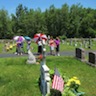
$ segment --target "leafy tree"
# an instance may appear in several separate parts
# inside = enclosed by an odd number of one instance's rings
[[[87,12],[85,14],[87,15],[83,16],[82,24],[81,29],[82,38],[83,37],[88,37],[86,38],[91,37],[95,37],[96,33],[96,30],[94,26],[96,18],[95,20],[93,12],[95,12],[89,8],[84,10]]]
[[[61,32],[60,30],[61,34],[59,35],[63,36],[61,35],[68,36],[69,28],[70,25],[69,20],[70,22],[69,15],[69,6],[67,4],[63,4],[65,5],[62,5],[62,7],[60,11],[60,25],[58,26],[61,26]]]
[[[21,4],[19,4],[16,9],[16,13],[15,14],[11,14],[11,16],[8,16],[8,12],[6,10],[2,9],[0,11],[0,38],[11,38],[15,35],[21,35],[33,37],[37,32],[42,32],[46,34],[47,35],[52,35],[53,37],[60,36],[64,36],[69,38],[80,37],[96,37],[96,9],[87,8],[83,8],[83,6],[79,4],[74,4],[70,7],[66,4],[64,4],[60,7],[62,8],[56,8],[54,7],[56,6],[52,5],[47,9],[43,12],[42,12],[40,8],[36,9],[37,10],[29,9]]]
[[[79,37],[79,32],[81,24],[82,18],[82,6],[79,4],[75,5],[72,5],[70,9],[70,14],[69,12],[70,16],[70,23],[69,21],[70,25],[68,35],[68,37],[72,37],[70,38],[74,37],[72,38],[77,37]]]
[[[0,35],[1,33],[0,37],[1,39],[5,39],[3,38],[7,39],[11,37],[10,32],[12,35],[12,32],[10,22],[11,22],[9,16],[8,17],[8,12],[6,10],[2,9],[0,11]]]

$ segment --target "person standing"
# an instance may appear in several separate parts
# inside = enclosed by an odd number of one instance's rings
[[[59,54],[60,48],[60,41],[59,37],[56,37],[55,41],[56,47],[56,55],[59,56],[60,56],[60,52]]]
[[[17,55],[22,55],[21,42],[20,40],[19,42],[19,38],[16,43],[16,49]]]
[[[40,38],[39,38],[37,43],[38,45],[38,54],[42,54],[42,50],[43,50],[42,46],[42,42]]]
[[[20,55],[21,53],[21,47],[20,49],[21,45],[20,46],[21,42],[19,41],[15,42],[17,43],[17,47],[16,45],[17,49],[16,47],[17,55]]]
[[[56,45],[55,44],[53,37],[51,36],[50,40],[49,40],[50,52],[51,55],[54,55],[54,50]]]

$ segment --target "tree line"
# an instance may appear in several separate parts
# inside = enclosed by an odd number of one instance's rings
[[[83,37],[86,38],[91,37],[95,37],[96,35],[96,9],[86,8],[79,4],[73,4],[70,8],[67,4],[63,4],[61,8],[57,8],[53,5],[52,5],[47,9],[43,12],[42,12],[40,8],[36,9],[37,10],[32,9],[28,9],[28,7],[24,6],[21,4],[19,4],[16,9],[16,10],[15,14],[13,14],[9,15],[7,10],[3,9],[0,9],[0,39],[9,39],[13,37],[13,36],[20,35],[33,37],[35,33],[42,32],[46,34],[46,35],[50,35],[54,37],[59,36],[70,38],[75,38],[73,37],[79,38]]]

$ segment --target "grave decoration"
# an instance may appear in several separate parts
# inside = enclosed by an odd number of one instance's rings
[[[62,75],[61,75],[64,81],[64,88],[63,92],[58,91],[60,90],[52,89],[52,84],[54,75],[54,71],[52,70],[50,70],[50,71],[51,85],[50,83],[51,87],[50,91],[51,90],[50,92],[50,96],[82,96],[86,93],[84,92],[79,91],[79,87],[81,86],[81,83],[79,79],[77,78],[79,77],[74,76],[71,78],[66,77],[68,76]]]

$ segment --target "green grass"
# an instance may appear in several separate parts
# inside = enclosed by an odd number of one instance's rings
[[[61,42],[60,47],[60,51],[74,51],[76,47],[80,47],[80,42],[77,42],[77,46],[73,46],[75,45],[75,42],[71,43],[73,44],[71,46],[69,41],[65,42],[63,45]],[[96,50],[96,41],[92,41],[91,49],[83,47],[85,46],[83,44],[82,47],[83,48],[86,50]],[[37,44],[34,42],[32,42],[31,45],[32,48],[33,46],[33,50],[31,51],[36,52],[37,52],[38,48]],[[0,53],[5,53],[3,52],[4,48],[4,43],[0,43]],[[15,52],[16,48],[15,46],[13,49],[8,51],[9,52],[4,52],[7,53],[11,53]],[[27,50],[26,47],[27,49],[26,42],[24,42],[24,43],[24,51],[27,52]],[[49,46],[47,44],[46,47],[47,52],[51,51],[50,50]]]
[[[5,58],[0,58],[0,96],[41,96],[41,95],[37,81],[40,75],[40,65],[27,65],[26,62],[27,58],[25,57],[18,58],[19,57],[15,58],[6,58],[6,61]],[[96,68],[90,66],[77,60],[73,57],[66,57],[62,56],[58,57],[50,56],[51,57],[46,57],[46,63],[49,68],[54,70],[55,66],[59,71],[59,72],[64,74],[64,75],[69,77],[69,78],[74,76],[78,77],[81,82],[81,85],[79,89],[80,91],[84,91],[86,93],[85,96],[96,96]]]
[[[71,50],[71,51],[75,49],[75,48],[76,47],[65,44],[60,44],[60,51],[66,51]],[[14,53],[16,49],[16,47],[13,47],[13,49],[5,52],[3,51],[4,49],[4,44],[0,43],[0,53]],[[32,48],[33,46],[33,50],[31,51],[35,52],[38,52],[38,45],[36,43],[32,42],[31,45]],[[24,46],[24,51],[27,52],[27,46],[25,41]],[[50,49],[48,45],[46,47],[47,52],[50,52]],[[66,46],[66,47],[65,48],[65,46]]]
[[[75,42],[73,42],[71,46],[70,41],[66,41],[63,45],[61,42],[60,47],[60,51],[74,51],[76,47],[80,47],[80,41],[77,42],[77,46],[73,46],[75,45]],[[96,50],[96,42],[94,39],[92,42],[91,49],[83,47],[85,46],[83,44],[82,47],[83,48],[86,50]],[[31,47],[35,48],[31,51],[36,52],[37,52],[38,48],[37,50],[38,47],[36,43],[34,42],[32,42],[31,45]],[[0,43],[0,53],[4,53],[4,51],[3,52],[4,48],[4,43]],[[15,46],[13,49],[6,52],[5,53],[11,53],[15,52],[16,48]],[[24,43],[24,51],[27,52],[27,50],[26,47],[27,49],[26,42],[24,42]],[[47,44],[46,49],[48,53],[50,50],[49,46]],[[12,42],[11,43],[12,45]],[[15,43],[15,42],[14,41],[14,43]],[[87,41],[87,43],[88,43],[88,42]]]
[[[71,51],[75,50],[76,47],[74,45],[62,44],[61,42],[60,47],[60,51]],[[4,52],[4,44],[0,43],[0,53],[10,53],[14,53],[16,49],[16,47],[13,47],[13,49],[8,51],[6,51]],[[31,47],[33,47],[32,53],[33,52],[38,52],[37,49],[38,51],[38,47],[36,43],[32,42]],[[24,46],[24,51],[27,52],[27,46],[25,41]],[[46,48],[47,52],[50,52],[50,49],[48,45],[46,45]],[[88,50],[88,49],[89,48],[85,49]],[[77,47],[79,47],[78,45]],[[94,45],[95,48],[94,49],[96,48]],[[92,48],[92,50],[93,50],[93,49]]]
[[[75,76],[79,78],[81,82],[81,85],[80,90],[85,92],[87,94],[84,96],[96,96],[96,91],[95,93],[96,87],[96,81],[95,83],[96,79],[95,81],[96,75],[95,76],[96,72],[96,68],[94,68],[84,63],[82,63],[74,58],[72,57],[60,57],[60,60],[59,57],[56,57],[51,59],[51,58],[52,57],[48,58],[47,62],[49,63],[47,65],[52,69],[54,69],[54,67],[57,67],[60,72],[64,74],[64,75],[70,77],[68,78]]]
[[[39,79],[40,73],[40,65],[27,65],[26,63],[26,59],[28,58],[22,57],[18,58],[18,57],[14,58],[0,58],[0,96],[41,96],[41,95],[37,82],[38,77]],[[81,82],[80,91],[84,91],[86,93],[85,96],[96,96],[96,91],[95,93],[96,87],[96,68],[94,68],[90,66],[75,59],[73,58],[75,57],[65,57],[61,56],[59,57],[51,56],[46,58],[47,62],[46,62],[48,66],[51,69],[55,69],[53,68],[57,67],[59,71],[70,78],[70,77],[77,76],[80,80]],[[60,51],[74,51],[76,47],[74,45],[73,43],[71,46],[69,42],[66,43],[62,44],[60,44]],[[32,41],[31,47],[33,47],[32,53],[33,52],[37,52],[37,44],[33,42]],[[94,41],[93,41],[91,50],[95,50],[96,50],[96,42]],[[0,53],[4,53],[3,51],[4,45],[3,43],[0,43]],[[13,49],[7,52],[5,52],[5,54],[7,53],[11,53],[15,52],[16,47],[13,48]],[[26,43],[24,43],[24,48],[25,52],[27,52],[26,47]],[[46,46],[47,52],[51,51],[50,50],[49,46]],[[90,50],[91,49],[86,48],[85,49],[83,45],[82,47],[86,50]],[[77,47],[80,47],[79,44]],[[87,56],[86,58],[88,59]]]
[[[35,65],[28,65],[24,62],[26,62],[26,58],[6,58],[6,60],[4,59],[0,59],[0,66],[1,64],[0,69],[0,96],[41,96],[41,93],[40,93],[37,81],[38,77],[39,79],[40,70],[39,66]]]

